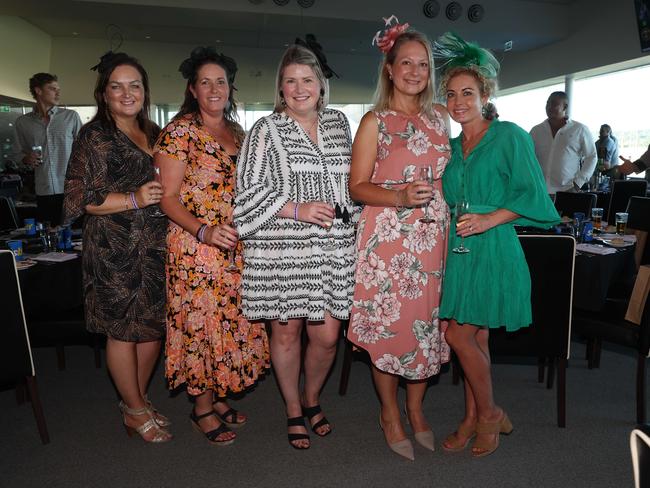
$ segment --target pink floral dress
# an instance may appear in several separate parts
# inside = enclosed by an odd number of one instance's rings
[[[439,372],[441,363],[449,361],[449,348],[444,339],[444,329],[438,318],[442,277],[444,269],[449,218],[449,211],[442,194],[441,177],[451,155],[447,130],[439,112],[409,116],[391,111],[376,113],[379,129],[377,155],[372,182],[387,188],[401,188],[416,178],[417,167],[430,165],[434,175],[434,197],[429,205],[429,214],[435,219],[435,223],[423,223],[418,221],[424,214],[424,208],[403,208],[366,206],[361,214],[357,240],[358,258],[355,277],[354,299],[348,336],[350,341],[368,352],[375,367],[382,371],[402,376],[410,380],[423,380]]]

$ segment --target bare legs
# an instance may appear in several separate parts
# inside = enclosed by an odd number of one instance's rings
[[[286,405],[287,418],[302,417],[302,404],[299,386],[301,363],[301,335],[303,324],[303,319],[294,319],[285,324],[276,320],[271,322],[272,330],[270,347],[273,360],[273,366],[278,383]],[[324,324],[307,326],[307,333],[309,341],[305,351],[304,366],[305,374],[303,400],[306,407],[318,405],[320,392],[334,360],[340,327],[340,321],[326,314]],[[309,439],[292,440],[295,447],[304,448],[309,447]],[[306,433],[305,427],[293,426],[288,428],[290,433]],[[318,431],[321,436],[331,428],[327,425],[323,425]],[[312,418],[312,423],[316,423],[323,415]]]
[[[503,412],[494,402],[491,374],[491,364],[488,346],[488,330],[467,324],[461,326],[456,321],[451,320],[446,333],[446,339],[460,360],[465,376],[464,382],[465,390],[465,417],[460,425],[473,432],[473,426],[478,422],[484,423],[497,422],[502,418]],[[457,432],[456,436],[461,445],[468,439]],[[481,437],[493,437],[499,434],[477,434],[477,440]],[[446,442],[444,447],[453,447]],[[475,454],[481,452],[473,448]]]
[[[401,422],[401,412],[397,400],[397,392],[399,377],[381,371],[372,365],[372,374],[374,382],[381,404],[381,421],[387,443],[393,444],[407,438]],[[422,404],[427,385],[427,381],[406,382],[406,410],[414,432],[422,432],[430,430],[422,411]]]
[[[106,354],[107,367],[123,402],[131,409],[136,410],[144,409],[146,405],[143,398],[160,350],[161,341],[155,341],[139,343],[121,341],[107,337]],[[125,414],[125,423],[131,427],[138,427],[151,418],[150,413],[144,413],[139,415]],[[150,440],[157,435],[156,430],[152,429],[142,435],[146,440]]]
[[[204,392],[194,397],[195,399],[194,413],[198,416],[211,412],[213,412],[213,390],[209,389]],[[222,424],[222,423],[217,416],[213,414],[202,418],[197,422],[201,429],[205,433],[210,432],[219,428]],[[219,442],[229,441],[235,438],[236,434],[231,431],[227,431],[218,435],[216,439]]]

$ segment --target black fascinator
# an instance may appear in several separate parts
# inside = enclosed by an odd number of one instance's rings
[[[195,74],[198,67],[207,62],[215,62],[225,68],[228,79],[229,85],[233,85],[236,73],[238,68],[234,59],[221,53],[217,53],[213,47],[207,46],[199,46],[192,50],[190,57],[184,60],[178,68],[184,79],[190,79]]]
[[[322,71],[326,79],[330,79],[333,75],[340,79],[339,75],[332,70],[327,63],[327,59],[320,44],[316,40],[315,36],[312,34],[306,34],[305,40],[296,37],[295,43],[312,51],[317,58]]]
[[[96,71],[100,74],[102,74],[111,68],[116,66],[120,64],[125,61],[133,59],[127,54],[122,52],[116,53],[112,51],[108,51],[103,55],[101,57],[99,63],[89,69],[95,71]]]

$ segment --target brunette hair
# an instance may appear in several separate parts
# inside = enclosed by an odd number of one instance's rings
[[[433,112],[434,79],[433,62],[431,43],[425,35],[416,31],[405,31],[397,37],[391,49],[386,53],[382,62],[380,65],[378,79],[374,97],[374,110],[379,111],[389,110],[392,98],[393,88],[393,81],[390,79],[387,67],[395,62],[398,52],[402,45],[411,41],[416,41],[423,45],[426,51],[429,64],[429,77],[426,88],[418,95],[418,101],[422,112],[430,114]]]
[[[143,86],[144,95],[144,99],[142,107],[140,111],[136,116],[139,127],[145,134],[150,144],[153,145],[159,132],[158,126],[149,118],[150,102],[150,96],[148,75],[144,68],[137,59],[125,53],[114,53],[110,52],[103,56],[99,64],[92,69],[97,69],[98,75],[94,92],[94,97],[97,107],[97,113],[90,122],[98,121],[104,126],[116,130],[116,125],[105,99],[105,92],[109,82],[112,72],[119,66],[130,66],[137,70],[141,77]]]
[[[29,88],[30,92],[35,99],[36,95],[35,88],[41,88],[47,84],[58,80],[57,76],[49,73],[41,72],[33,75],[29,80]]]

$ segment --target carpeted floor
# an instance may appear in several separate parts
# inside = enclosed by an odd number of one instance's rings
[[[559,429],[556,423],[555,392],[538,383],[536,365],[494,364],[495,398],[507,410],[516,428],[511,436],[501,436],[501,446],[495,454],[482,459],[473,459],[468,451],[452,455],[439,448],[434,454],[416,445],[416,462],[401,459],[386,448],[377,422],[378,406],[366,363],[354,362],[347,396],[337,395],[341,353],[321,398],[324,410],[334,426],[333,434],[323,439],[312,435],[312,448],[298,453],[287,444],[283,405],[272,374],[267,376],[250,394],[232,404],[248,414],[251,420],[239,430],[237,440],[233,446],[219,447],[208,444],[190,425],[188,417],[191,406],[185,394],[169,396],[159,367],[149,393],[158,408],[172,419],[174,440],[164,445],[148,445],[138,439],[128,439],[121,425],[116,396],[105,369],[94,369],[91,349],[84,346],[67,347],[67,370],[58,372],[53,348],[35,349],[35,359],[40,390],[52,443],[42,446],[29,405],[17,406],[13,389],[0,391],[0,486],[16,488],[43,487],[282,487],[465,487],[496,488],[570,487],[601,488],[633,486],[628,437],[635,420],[634,376],[635,358],[619,351],[603,351],[600,370],[587,370],[583,344],[574,344],[571,363],[567,375],[567,428]],[[426,395],[426,412],[439,444],[445,435],[454,430],[462,415],[462,387],[452,385],[450,372],[444,372]]]

